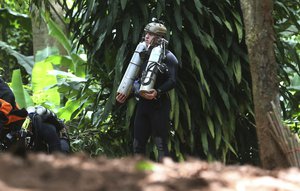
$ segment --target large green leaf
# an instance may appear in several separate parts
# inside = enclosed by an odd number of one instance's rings
[[[32,78],[31,85],[32,83],[33,98],[34,102],[38,104],[45,104],[52,108],[55,108],[60,106],[60,95],[58,91],[57,92],[57,87],[51,87],[57,84],[57,79],[55,75],[51,74],[52,70],[53,72],[53,67],[51,63],[44,61],[42,61],[40,62],[35,63],[32,73]]]
[[[14,50],[13,47],[10,46],[4,42],[0,41],[0,49],[4,50],[8,54],[16,58],[19,64],[24,67],[28,74],[30,74],[32,73],[32,69],[34,64],[33,57],[31,56],[26,56]]]
[[[211,118],[209,117],[211,116],[206,116],[206,120],[209,130],[210,133],[213,138],[215,138],[215,131],[213,122]]]
[[[182,17],[180,7],[178,4],[174,4],[174,12],[175,10],[174,14],[176,15],[174,15],[177,27],[179,31],[182,31]]]
[[[20,108],[26,108],[34,105],[32,100],[27,91],[23,88],[23,84],[22,79],[21,72],[18,68],[18,70],[14,70],[13,73],[11,86],[14,93],[16,99],[16,103],[18,104]]]
[[[48,15],[44,15],[44,18],[47,24],[48,30],[50,35],[54,37],[64,48],[68,53],[70,56],[71,52],[71,44],[69,40],[66,35],[61,29]]]
[[[123,11],[125,9],[127,2],[127,0],[120,0],[122,9]]]
[[[79,99],[75,100],[70,100],[72,99],[68,100],[64,107],[59,109],[57,114],[59,118],[63,119],[67,121],[68,121],[72,118],[72,114],[78,109],[80,105],[82,100]]]
[[[69,62],[69,67],[67,68],[71,69],[71,72],[74,72],[76,76],[83,77],[85,76],[86,65],[84,64],[86,63],[79,55],[72,51],[71,43],[69,39],[65,33],[63,31],[47,14],[43,14],[44,20],[46,21],[49,32],[49,34],[57,40],[64,48],[67,51],[68,55],[72,60],[72,62]],[[55,54],[55,52],[51,52],[56,50],[52,48],[52,51],[50,48],[49,55],[51,55]],[[45,51],[49,49],[44,50]],[[63,66],[63,64],[60,65]]]

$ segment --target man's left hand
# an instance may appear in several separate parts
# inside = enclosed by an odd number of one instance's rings
[[[144,99],[151,100],[156,99],[157,93],[158,92],[154,89],[151,89],[147,92],[140,92],[140,96],[144,98]]]

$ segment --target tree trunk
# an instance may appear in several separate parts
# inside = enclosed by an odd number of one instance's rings
[[[278,94],[279,90],[279,86],[277,76],[277,69],[278,67],[275,59],[274,48],[274,40],[273,19],[272,15],[273,7],[273,0],[241,0],[241,6],[243,14],[246,37],[246,44],[247,44],[252,82],[253,99],[254,103],[256,127],[258,139],[261,164],[263,168],[270,169],[288,166],[288,161],[285,154],[271,135],[271,128],[273,128],[268,120],[267,113],[272,110],[271,105],[271,101],[273,101],[279,106]]]
[[[48,34],[49,32],[46,24],[42,18],[38,18],[40,19],[34,19],[33,18],[32,23],[33,43],[34,55],[36,55],[37,51],[42,50],[49,46],[50,47],[57,47],[59,50],[60,54],[66,55],[67,53],[65,49],[53,38]],[[50,10],[53,19],[62,29],[66,31],[66,28],[64,24],[59,18],[60,16],[63,17],[63,12],[61,8],[54,0],[50,0],[50,2],[52,6],[50,7],[51,11]]]

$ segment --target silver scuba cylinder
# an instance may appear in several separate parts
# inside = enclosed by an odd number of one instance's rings
[[[146,72],[145,73],[142,77],[140,89],[139,93],[147,92],[154,87],[158,70],[159,65],[162,59],[164,51],[164,47],[160,46],[157,46],[152,49],[146,68],[144,72]]]
[[[128,66],[120,84],[117,90],[117,92],[125,95],[129,95],[132,88],[133,82],[137,76],[142,62],[142,60],[139,54],[147,49],[146,42],[140,42],[137,46],[133,55]]]

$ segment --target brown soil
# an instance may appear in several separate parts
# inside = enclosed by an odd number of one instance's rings
[[[82,154],[77,154],[70,156],[61,155],[57,154],[53,155],[39,154],[28,154],[26,158],[21,158],[5,153],[0,154],[0,191],[201,191],[283,191],[300,191],[300,170],[296,168],[268,171],[256,167],[244,165],[242,166],[226,166],[220,163],[209,163],[199,160],[191,159],[181,163],[176,163],[168,159],[161,163],[155,163],[139,157],[129,157],[118,159],[109,159],[102,157],[92,159],[86,155]]]

